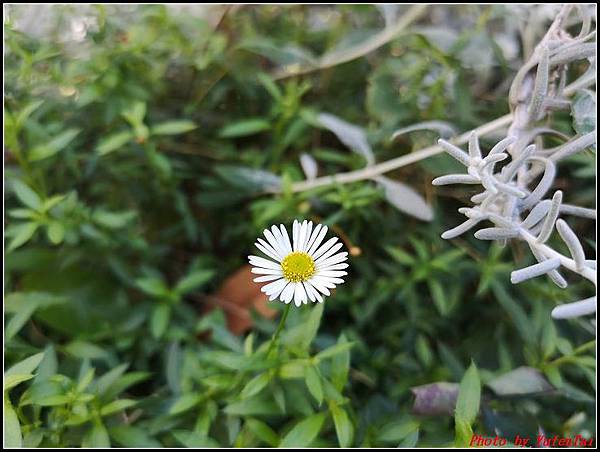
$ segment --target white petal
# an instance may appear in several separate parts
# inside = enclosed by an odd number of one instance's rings
[[[273,225],[271,228],[271,230],[274,236],[278,242],[278,244],[280,247],[281,252],[285,255],[289,254],[285,240],[280,230],[277,226]]]
[[[335,245],[326,252],[319,258],[314,262],[318,264],[321,262],[323,262],[341,249],[343,245],[342,243],[338,243]]]
[[[336,263],[338,264],[328,265],[326,266],[322,264],[316,268],[320,270],[326,271],[333,270],[341,270],[345,269],[349,267],[349,264],[345,263]]]
[[[336,284],[331,281],[327,278],[325,277],[321,277],[317,275],[316,275],[311,279],[313,279],[320,284],[331,289],[335,288]]]
[[[261,276],[253,279],[254,282],[265,282],[272,281],[281,277],[281,275],[268,275],[264,276]]]
[[[269,243],[277,253],[281,260],[285,257],[285,253],[282,248],[277,239],[273,235],[271,231],[267,229],[266,228],[263,232]]]
[[[330,292],[327,287],[326,287],[319,281],[314,277],[307,282],[310,284],[317,290],[324,294],[324,295],[329,296]]]
[[[311,236],[313,227],[313,223],[311,220],[307,225],[305,229],[305,234],[303,242],[302,242],[300,250],[306,252],[308,248],[307,247],[308,242]]]
[[[306,220],[304,220],[301,225],[299,234],[298,239],[297,251],[304,251],[304,244],[306,240],[307,227],[307,223],[308,224]]]
[[[279,270],[267,269],[256,267],[251,268],[251,272],[255,274],[268,275],[278,275],[283,276],[281,269]]]
[[[320,271],[316,274],[319,276],[323,276],[336,278],[341,277],[347,275],[347,272],[343,271],[338,271],[322,270],[324,271]]]
[[[295,284],[293,283],[289,283],[284,289],[281,294],[280,299],[283,302],[287,304],[292,300],[294,293]]]
[[[313,255],[313,254],[317,249],[322,242],[327,232],[328,228],[328,227],[323,225],[318,235],[314,238],[312,243],[310,247],[307,252],[309,255]]]
[[[294,220],[292,229],[293,241],[293,251],[297,251],[298,242],[298,238],[300,230],[300,226],[298,221]]]
[[[285,227],[283,224],[280,224],[280,230],[285,242],[285,247],[286,251],[288,254],[292,252],[293,251],[289,236]]]
[[[327,251],[338,241],[338,237],[333,237],[323,244],[318,250],[311,254],[313,258],[315,260]]]
[[[281,261],[281,258],[277,252],[265,241],[260,238],[258,238],[256,243],[255,244],[256,247],[265,254],[270,257],[277,261]]]
[[[344,283],[344,280],[340,278],[336,277],[324,276],[322,276],[319,274],[314,277],[320,278],[322,279],[324,283],[328,283],[333,285],[333,286]]]
[[[314,228],[306,244],[305,248],[307,252],[311,247],[316,237],[320,231],[321,227],[321,224],[317,224]]]
[[[254,266],[259,267],[274,269],[280,269],[281,265],[278,263],[256,256],[251,256],[253,255],[249,256],[249,260],[250,264]]]
[[[308,298],[307,294],[306,289],[303,283],[301,284],[302,290],[302,300],[303,304],[307,304],[308,302]]]
[[[316,301],[316,298],[314,294],[314,290],[315,290],[311,285],[306,282],[302,284],[303,285],[308,297],[312,303]]]
[[[303,298],[306,297],[306,294],[303,287],[302,283],[296,283],[295,285],[294,298],[294,302],[297,307],[301,306],[303,302]]]
[[[323,299],[321,295],[312,285],[307,282],[306,284],[305,282],[305,287],[309,296],[310,297],[312,293],[311,301],[315,302],[316,301],[317,301],[322,304],[323,300]]]
[[[281,293],[281,291],[279,291],[274,293],[269,296],[269,301],[273,301],[278,298]]]
[[[312,288],[313,291],[316,298],[319,303],[323,303],[323,297],[316,289]]]
[[[347,260],[348,253],[346,252],[342,252],[329,257],[323,260],[320,260],[318,264],[317,263],[317,268],[324,269],[327,267],[332,266],[330,265],[338,264]],[[346,266],[349,264],[345,264]]]
[[[261,288],[261,291],[270,296],[271,295],[275,293],[279,293],[284,289],[287,282],[284,278],[282,278],[278,280],[266,285]]]

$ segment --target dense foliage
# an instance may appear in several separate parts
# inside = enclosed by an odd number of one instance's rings
[[[377,161],[384,161],[433,144],[439,134],[418,129],[391,141],[394,130],[429,120],[448,133],[465,132],[508,113],[508,86],[523,61],[520,30],[534,15],[539,35],[527,29],[527,39],[543,34],[553,11],[487,6],[382,7],[368,6],[275,6],[183,7],[107,6],[10,6],[5,21],[5,432],[7,445],[44,446],[441,446],[469,443],[471,431],[487,436],[595,435],[595,331],[588,318],[555,322],[549,314],[557,304],[590,295],[590,286],[574,278],[567,291],[542,278],[511,286],[510,271],[534,262],[525,244],[491,245],[467,236],[447,242],[439,234],[461,221],[456,211],[474,193],[467,187],[432,187],[431,180],[458,168],[449,156],[440,154],[385,175],[412,187],[433,209],[433,221],[422,221],[397,208],[398,200],[383,186],[368,180],[295,191],[292,184],[305,178],[300,156],[323,176],[359,169],[367,162],[318,121],[323,112],[364,128]],[[256,297],[256,286],[243,270],[255,239],[271,223],[290,225],[297,218],[328,224],[351,252],[348,281],[323,303],[293,309],[273,354],[266,352],[278,322]],[[558,185],[569,188],[570,203],[595,206],[595,150],[564,161]],[[406,29],[371,51],[345,58],[365,42],[410,13],[415,16]],[[579,111],[555,114],[554,127],[572,135],[583,118]],[[584,237],[594,237],[594,222],[578,218],[570,224]],[[249,330],[231,325],[237,314],[253,325]],[[33,30],[28,29],[26,15],[45,17]],[[586,240],[586,251],[595,253],[595,240]],[[483,147],[496,143],[491,135],[481,139]]]

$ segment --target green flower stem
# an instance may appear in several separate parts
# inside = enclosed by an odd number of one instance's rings
[[[279,336],[284,326],[288,316],[291,307],[291,303],[288,303],[285,308],[280,320],[279,324],[271,340],[269,347],[267,351],[267,357],[269,356],[279,338]]]
[[[554,360],[549,363],[550,366],[559,366],[565,363],[571,362],[571,361],[576,359],[576,356],[590,349],[595,348],[596,344],[596,340],[594,339],[580,346],[574,350],[571,354],[560,357]]]

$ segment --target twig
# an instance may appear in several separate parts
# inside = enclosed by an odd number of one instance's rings
[[[358,170],[299,182],[292,184],[291,189],[294,193],[309,190],[313,188],[333,184],[343,184],[370,179],[374,177],[425,159],[443,152],[443,148],[436,144],[400,157],[396,158]],[[512,114],[507,114],[475,129],[478,136],[484,136],[509,125],[512,120]],[[461,135],[450,141],[455,144],[459,145],[468,142],[471,131]],[[269,193],[277,193],[282,190],[274,189]]]
[[[361,57],[371,52],[384,45],[404,31],[410,24],[422,16],[427,9],[427,5],[414,5],[402,16],[394,26],[387,27],[379,33],[357,46],[347,51],[337,55],[328,53],[322,56],[316,66],[311,66],[292,71],[284,69],[279,70],[272,75],[274,80],[278,80],[309,73],[329,68]]]

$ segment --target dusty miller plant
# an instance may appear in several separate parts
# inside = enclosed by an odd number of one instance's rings
[[[438,140],[443,149],[467,168],[467,173],[446,175],[435,179],[433,185],[462,184],[480,184],[484,190],[470,198],[474,206],[458,209],[467,218],[465,222],[441,234],[444,239],[452,239],[485,222],[491,222],[493,226],[480,229],[474,234],[477,239],[504,242],[512,238],[526,242],[538,263],[512,272],[511,281],[515,284],[545,274],[561,288],[567,287],[567,282],[558,270],[562,268],[572,271],[596,285],[596,260],[586,259],[581,240],[561,216],[579,216],[595,221],[596,210],[563,203],[563,193],[559,190],[552,192],[559,162],[596,144],[595,129],[587,132],[579,130],[577,135],[570,138],[549,127],[546,121],[553,111],[571,109],[571,95],[596,84],[595,66],[596,56],[595,30],[592,30],[592,14],[581,6],[566,5],[562,7],[545,35],[516,75],[510,88],[509,97],[512,120],[505,137],[484,156],[480,148],[477,132],[470,135],[467,153],[450,142]],[[552,312],[553,318],[566,318],[592,314],[596,311],[596,296],[556,307]],[[583,60],[591,62],[589,70],[568,86],[566,80],[570,66]],[[559,253],[547,243],[555,229],[569,249],[569,256]],[[561,146],[546,149],[541,139],[545,133],[567,138]],[[566,29],[573,26],[573,17],[581,24],[578,36],[571,36]]]

